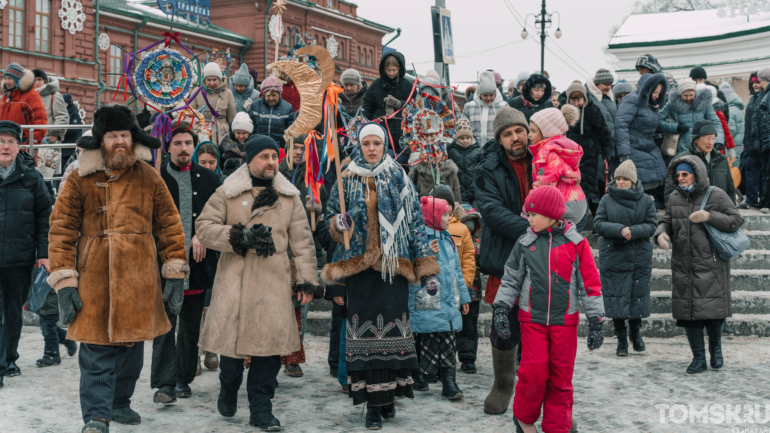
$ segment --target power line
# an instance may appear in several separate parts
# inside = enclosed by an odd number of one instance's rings
[[[470,53],[465,54],[454,57],[456,58],[464,58],[473,56],[502,48],[523,42],[525,40],[519,40],[495,47]],[[434,63],[434,61],[428,61],[424,62],[414,63],[416,64],[423,64]]]

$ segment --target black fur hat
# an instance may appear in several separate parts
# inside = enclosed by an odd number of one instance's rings
[[[86,149],[97,149],[101,147],[104,135],[108,132],[131,130],[133,145],[140,144],[152,149],[156,149],[160,148],[161,144],[160,140],[148,134],[139,127],[135,113],[127,107],[122,105],[113,104],[103,106],[96,111],[93,119],[92,136],[88,137],[84,136],[77,140],[77,146]]]

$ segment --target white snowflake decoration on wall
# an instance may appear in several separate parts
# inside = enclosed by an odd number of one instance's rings
[[[73,101],[73,103],[78,109],[78,113],[80,117],[82,122],[85,122],[86,111],[82,108],[80,108],[80,104],[79,101]]]
[[[333,35],[327,40],[327,44],[326,48],[329,53],[332,57],[332,58],[336,58],[338,54],[338,42],[337,42],[335,37]]]
[[[281,16],[276,14],[272,16],[269,22],[269,30],[270,36],[273,41],[279,41],[283,34],[283,26]]]
[[[86,19],[86,16],[83,12],[82,2],[74,0],[63,0],[58,14],[61,20],[63,29],[68,30],[72,35],[83,30],[83,25]]]
[[[108,34],[106,33],[100,33],[98,39],[98,45],[101,50],[105,50],[109,49],[110,43],[110,38]]]
[[[0,10],[3,10],[6,5],[8,4],[8,0],[0,0]]]

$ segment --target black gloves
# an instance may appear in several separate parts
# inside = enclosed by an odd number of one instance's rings
[[[601,347],[603,343],[604,338],[603,333],[603,325],[598,318],[593,318],[589,320],[589,331],[587,341],[587,345],[590,350],[595,350]]]
[[[172,314],[177,315],[180,313],[183,301],[184,293],[184,279],[166,279],[166,281],[163,293],[163,300],[168,303],[169,308]]]
[[[679,134],[683,134],[689,131],[690,129],[690,128],[684,125],[680,124],[677,127],[677,133]]]
[[[502,339],[506,340],[511,337],[510,325],[508,317],[508,310],[502,307],[499,307],[494,309],[493,317],[495,328],[498,334]]]
[[[58,298],[60,317],[63,324],[67,325],[73,322],[76,316],[76,310],[81,310],[83,306],[76,288],[70,287],[65,287],[58,291]]]
[[[276,251],[271,232],[271,227],[260,224],[256,224],[247,229],[242,231],[241,236],[241,245],[244,250],[255,249],[257,255],[263,257],[268,257],[273,255]]]

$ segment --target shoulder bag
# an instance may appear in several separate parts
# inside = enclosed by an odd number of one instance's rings
[[[743,252],[748,249],[750,245],[750,240],[741,228],[732,233],[723,232],[715,228],[707,222],[703,224],[707,232],[712,243],[715,247],[719,255],[723,260],[728,261],[738,256]],[[703,199],[700,210],[704,209],[712,190],[716,187],[710,186]]]

